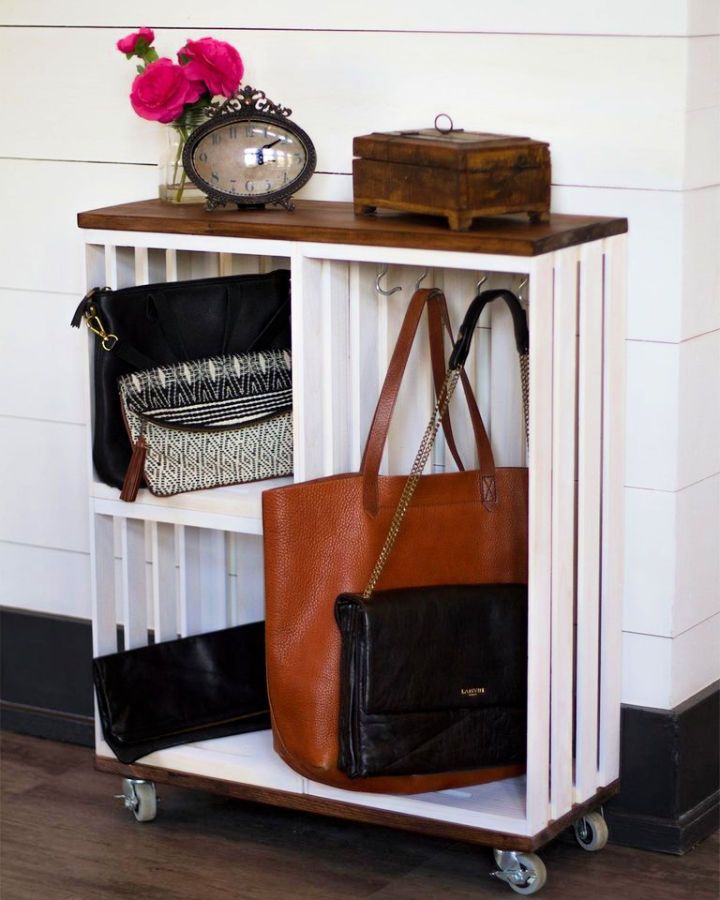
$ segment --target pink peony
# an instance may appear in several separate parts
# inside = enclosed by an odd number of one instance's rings
[[[117,49],[123,53],[130,54],[134,53],[139,40],[143,40],[148,48],[154,40],[155,35],[152,29],[146,27],[142,27],[135,33],[130,34],[117,42]]]
[[[196,41],[188,40],[185,46],[177,53],[189,80],[204,82],[209,92],[214,95],[232,96],[238,89],[244,70],[243,62],[237,50],[227,43],[206,37]]]
[[[137,114],[143,118],[169,124],[184,112],[185,105],[195,102],[205,92],[202,84],[190,81],[186,75],[185,68],[173,63],[169,58],[161,58],[149,64],[134,80],[130,96],[131,105]]]

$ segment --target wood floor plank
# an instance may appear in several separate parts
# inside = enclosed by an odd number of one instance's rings
[[[139,825],[112,795],[120,790],[119,779],[94,771],[90,749],[2,733],[2,812],[0,816],[0,895],[3,900],[196,900],[327,900],[369,898],[376,900],[438,900],[513,896],[507,887],[488,878],[493,858],[488,850],[423,836],[337,820],[161,785],[161,807],[156,822]],[[679,858],[610,846],[599,854],[588,854],[572,844],[556,841],[540,852],[550,871],[544,895],[550,900],[626,897],[630,900],[718,900],[717,835],[686,856]]]

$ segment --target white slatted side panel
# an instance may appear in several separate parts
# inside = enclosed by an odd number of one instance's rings
[[[225,532],[202,528],[198,534],[199,593],[197,597],[188,596],[189,604],[199,603],[201,609],[201,623],[203,632],[218,630],[227,627],[227,575],[228,567],[226,552]]]
[[[121,621],[123,625],[126,649],[147,645],[147,632],[148,628],[146,594],[146,566],[145,523],[139,520],[123,518],[119,520],[120,540],[121,590]]]
[[[177,250],[173,248],[169,248],[165,250],[165,258],[166,272],[165,277],[167,281],[178,281],[178,271]]]
[[[232,589],[233,602],[229,609],[228,625],[238,625],[262,620],[264,616],[264,577],[262,543],[262,538],[256,535],[228,534],[229,577],[228,582]]]
[[[318,302],[322,286],[322,262],[297,256],[292,260],[292,277],[293,289],[291,315],[293,350],[293,424],[295,444],[294,463],[294,475],[298,482],[330,474],[323,470],[323,386],[322,355],[318,346],[319,335],[323,333],[322,314],[322,304]]]
[[[602,506],[601,621],[600,773],[600,783],[605,786],[619,776],[619,762],[621,678],[620,642],[624,577],[624,487],[625,367],[626,361],[625,338],[625,295],[627,238],[623,235],[605,240],[603,387],[603,483]]]
[[[528,620],[529,641],[528,652],[527,793],[527,816],[529,834],[544,828],[548,820],[550,743],[550,656],[552,517],[551,513],[553,368],[552,363],[553,331],[553,269],[551,256],[543,256],[532,263],[529,289],[530,373],[529,521]]]
[[[603,266],[601,241],[582,246],[579,311],[578,446],[577,555],[576,742],[576,783],[575,802],[581,802],[590,797],[597,788],[598,720],[600,531],[602,392],[602,288]]]
[[[378,329],[378,304],[374,289],[375,267],[365,263],[349,263],[349,310],[350,396],[349,412],[350,452],[350,471],[358,471],[381,383],[377,355],[379,338]]]
[[[573,739],[573,662],[575,574],[575,532],[576,346],[578,273],[577,269],[578,253],[576,247],[556,253],[554,273],[555,285],[553,353],[553,398],[552,535],[552,627],[551,650],[552,689],[551,694],[551,809],[553,819],[564,814],[572,803],[573,779],[572,743]]]
[[[150,282],[149,273],[149,249],[145,247],[137,247],[134,251],[134,283],[137,285],[147,284]]]
[[[113,519],[109,516],[92,514],[91,535],[91,564],[93,623],[93,655],[98,656],[116,652],[117,643],[115,596]]]
[[[319,296],[305,300],[319,305],[321,330],[315,337],[319,344],[314,355],[321,364],[322,416],[322,473],[329,475],[348,470],[350,458],[350,438],[347,420],[348,399],[350,395],[349,372],[349,296],[348,270],[346,263],[324,260],[321,265]]]
[[[201,607],[199,602],[201,581],[200,576],[201,557],[200,552],[200,529],[186,526],[177,526],[176,530],[178,574],[179,629],[180,635],[184,637],[203,632],[201,613]]]
[[[151,589],[152,616],[155,640],[157,642],[175,639],[179,631],[177,615],[178,604],[175,526],[156,522],[149,522],[148,527],[150,538],[152,572]]]

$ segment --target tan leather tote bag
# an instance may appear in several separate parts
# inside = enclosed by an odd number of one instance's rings
[[[274,746],[281,758],[297,772],[316,782],[356,791],[392,793],[425,792],[482,783],[523,773],[523,764],[438,774],[349,778],[337,769],[340,659],[340,636],[333,612],[338,594],[362,592],[384,543],[407,476],[379,476],[380,464],[398,392],[423,310],[428,306],[436,389],[444,378],[445,365],[438,347],[443,325],[449,329],[445,297],[437,290],[418,290],[409,303],[377,405],[359,472],[331,476],[267,491],[263,495],[266,613],[266,660]],[[463,378],[480,460],[478,469],[421,476],[392,553],[382,574],[378,588],[527,582],[527,468],[496,468],[487,434],[467,379]],[[443,419],[448,434],[449,418]]]

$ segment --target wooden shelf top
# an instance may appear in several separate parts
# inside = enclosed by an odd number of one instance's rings
[[[517,256],[532,256],[626,232],[628,228],[627,219],[553,214],[550,223],[531,225],[526,215],[514,215],[476,220],[469,232],[451,231],[443,218],[382,211],[373,216],[355,216],[351,203],[311,201],[297,201],[293,213],[277,208],[238,211],[219,209],[208,213],[201,204],[177,206],[156,199],[113,206],[79,213],[79,227],[106,230],[172,233],[327,243],[487,253]]]

